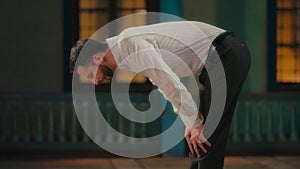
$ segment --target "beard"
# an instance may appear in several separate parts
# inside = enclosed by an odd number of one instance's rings
[[[100,66],[100,68],[102,72],[102,73],[104,76],[112,78],[114,73],[114,71],[107,66]]]

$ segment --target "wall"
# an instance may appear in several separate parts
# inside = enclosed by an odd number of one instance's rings
[[[205,22],[221,27],[225,29],[234,31],[237,34],[247,43],[250,49],[252,56],[252,62],[250,71],[243,89],[244,92],[265,92],[267,87],[266,77],[267,75],[267,60],[266,62],[267,54],[267,44],[266,46],[267,38],[267,34],[266,29],[267,25],[266,18],[267,14],[266,7],[266,0],[195,0],[183,0],[184,8],[184,17],[188,20],[196,20]]]
[[[0,35],[0,48],[1,52],[0,57],[0,93],[21,93],[54,92],[61,92],[63,89],[63,47],[62,43],[63,37],[62,18],[62,1],[58,0],[49,0],[45,1],[33,0],[0,0],[0,16],[1,20]]]
[[[31,0],[24,1],[20,0],[2,0],[0,3],[0,16],[2,23],[0,29],[0,34],[1,38],[0,45],[1,52],[0,56],[1,60],[0,65],[0,92],[11,93],[22,92],[26,93],[35,92],[59,92],[63,91],[63,47],[62,43],[63,37],[63,23],[62,6],[63,2],[58,0],[45,1]],[[247,92],[262,92],[266,91],[266,75],[267,71],[266,56],[267,51],[266,40],[266,0],[182,0],[184,16],[187,20],[197,20],[202,21],[235,31],[238,35],[246,41],[250,48],[252,55],[252,66],[246,83],[243,90]]]

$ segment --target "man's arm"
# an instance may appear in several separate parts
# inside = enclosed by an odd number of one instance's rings
[[[203,120],[202,114],[198,113],[198,108],[195,103],[191,95],[186,88],[180,81],[178,77],[169,67],[162,59],[160,54],[155,50],[147,49],[144,53],[143,57],[145,57],[144,61],[148,61],[144,64],[151,63],[154,69],[147,69],[143,72],[147,77],[151,79],[152,83],[158,86],[159,90],[163,93],[164,97],[171,102],[174,110],[181,118],[186,127],[185,132],[185,137],[192,154],[196,153],[199,158],[201,155],[199,149],[202,149],[203,153],[208,153],[203,143],[210,147],[211,143],[207,141],[203,134],[203,129],[204,125],[202,124]]]
[[[202,144],[203,142],[209,146],[211,146],[209,142],[205,139],[202,134],[203,124],[203,117],[198,112],[198,108],[196,104],[191,95],[183,84],[181,83],[179,78],[170,68],[163,60],[159,49],[155,47],[147,41],[131,38],[133,39],[127,39],[118,46],[127,51],[124,53],[129,54],[123,60],[123,65],[121,64],[120,66],[137,73],[141,73],[148,77],[153,84],[157,86],[166,99],[169,100],[172,105],[175,112],[179,115],[186,127],[185,136],[192,153],[196,153],[199,157],[200,155],[198,148],[202,148],[205,153],[206,151],[205,147]]]
[[[132,38],[134,39],[126,40],[127,47],[126,45],[127,50],[130,50],[131,55],[126,57],[126,63],[131,65],[132,71],[137,70],[144,70],[136,73],[141,73],[148,77],[153,84],[157,86],[160,91],[164,96],[172,105],[174,110],[181,118],[186,127],[190,128],[195,125],[200,125],[203,120],[202,115],[198,116],[198,108],[196,104],[191,95],[184,85],[181,83],[179,78],[162,59],[161,51],[150,43],[148,41],[136,39]],[[183,61],[182,64],[186,64]]]

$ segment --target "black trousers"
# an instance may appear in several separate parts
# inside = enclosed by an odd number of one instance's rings
[[[244,42],[240,40],[233,34],[229,34],[214,45],[217,53],[222,63],[224,69],[226,80],[226,98],[224,110],[220,120],[216,128],[213,133],[208,139],[212,143],[212,147],[208,148],[208,153],[204,154],[201,158],[198,158],[194,155],[190,155],[191,160],[191,164],[190,169],[222,169],[224,164],[224,159],[227,139],[229,132],[230,126],[235,109],[240,93],[241,89],[243,85],[249,70],[250,66],[250,54],[248,48]],[[206,70],[200,75],[199,80],[204,86],[204,90],[201,96],[200,111],[205,119],[207,118],[211,103],[211,87],[213,83],[218,83],[218,77],[209,77]],[[214,66],[214,58],[209,55],[204,67]],[[210,54],[213,55],[213,49]],[[215,68],[210,68],[211,71]]]

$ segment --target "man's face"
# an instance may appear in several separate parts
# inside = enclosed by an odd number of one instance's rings
[[[87,81],[92,83],[96,85],[107,83],[109,83],[111,80],[114,72],[106,65],[102,63],[102,62],[104,55],[103,53],[99,53],[95,55],[97,56],[93,56],[93,61],[92,61],[86,65],[81,65],[77,66],[77,70],[76,71],[80,78],[81,79],[83,79],[83,81]]]

